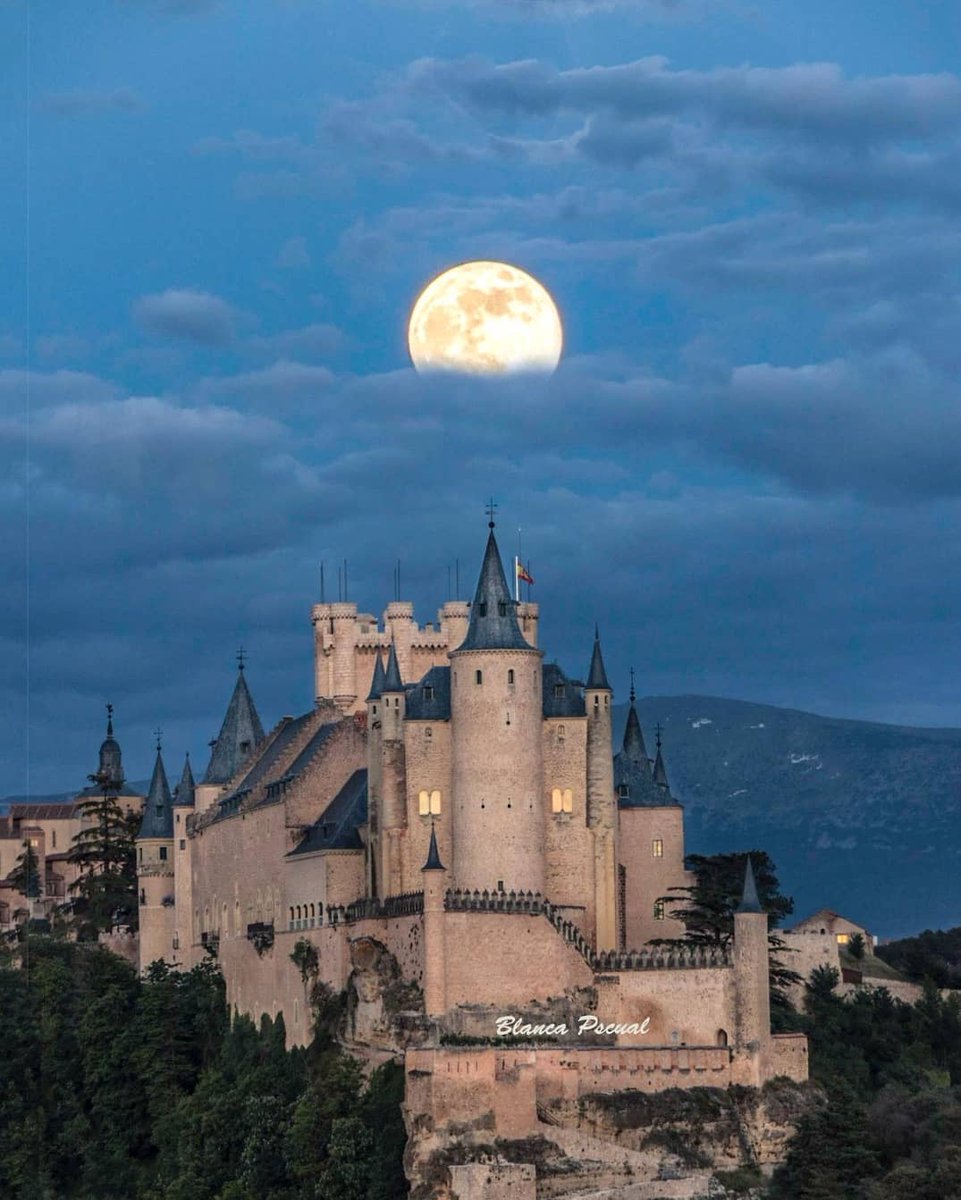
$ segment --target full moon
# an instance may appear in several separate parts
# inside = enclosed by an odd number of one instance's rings
[[[472,261],[449,268],[426,284],[413,306],[408,327],[408,342],[411,359],[418,372],[449,371],[483,375],[525,371],[550,373],[558,366],[563,344],[563,333],[559,313],[549,293],[536,279],[513,265],[491,261]]]

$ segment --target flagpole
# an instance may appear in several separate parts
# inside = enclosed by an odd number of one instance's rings
[[[515,561],[515,601],[520,603],[520,567],[522,562],[521,527],[518,527],[518,542],[517,555]]]

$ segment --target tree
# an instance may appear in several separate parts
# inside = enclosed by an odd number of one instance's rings
[[[29,899],[37,899],[41,893],[41,882],[39,870],[39,859],[34,847],[28,838],[23,841],[23,850],[8,878],[10,883],[25,897]]]
[[[775,864],[765,851],[754,850],[705,856],[694,854],[685,856],[685,868],[696,876],[691,886],[670,888],[672,894],[659,898],[671,906],[668,915],[684,924],[685,934],[682,939],[657,939],[654,944],[673,946],[684,944],[726,951],[733,942],[735,913],[742,900],[747,860],[750,856],[761,906],[767,914],[771,954],[770,977],[772,1005],[790,1007],[786,989],[801,982],[801,977],[776,956],[786,950],[785,942],[773,931],[794,911],[794,900],[780,893]]]
[[[82,940],[95,940],[100,932],[120,927],[137,928],[138,917],[136,865],[134,841],[139,823],[136,815],[124,813],[117,800],[118,787],[107,775],[90,776],[101,792],[77,804],[83,825],[75,837],[68,859],[80,868],[80,875],[70,888],[74,895],[74,913],[78,934]]]
[[[859,960],[863,959],[866,951],[865,939],[861,933],[856,932],[850,936],[847,947],[848,952],[852,958]]]

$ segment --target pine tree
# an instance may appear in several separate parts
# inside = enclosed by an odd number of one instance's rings
[[[96,940],[98,933],[120,927],[136,928],[138,918],[136,866],[134,841],[140,818],[123,812],[117,800],[118,787],[108,776],[98,774],[90,777],[101,792],[78,803],[78,811],[84,823],[75,838],[68,859],[80,868],[80,875],[70,888],[74,895],[73,910],[78,933],[82,940]]]
[[[27,899],[37,899],[41,893],[41,882],[39,870],[39,858],[29,839],[25,839],[23,843],[23,850],[8,878],[10,883]]]

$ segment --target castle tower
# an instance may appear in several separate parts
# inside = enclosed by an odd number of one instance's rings
[[[382,896],[383,863],[381,842],[382,818],[382,710],[381,696],[386,676],[381,655],[378,650],[376,657],[371,687],[366,699],[368,719],[368,784],[368,850],[366,866],[367,872],[367,895],[372,896]]]
[[[175,910],[173,848],[174,844],[172,799],[163,762],[160,742],[158,737],[156,758],[141,825],[136,842],[140,924],[140,966],[142,970],[157,959],[171,962],[172,956]]]
[[[768,918],[759,901],[752,863],[748,855],[742,901],[734,916],[734,954],[736,1045],[742,1051],[757,1053],[756,1068],[760,1074],[771,1036],[770,1017]]]
[[[404,741],[404,721],[406,709],[406,694],[401,677],[396,648],[391,644],[380,697],[381,800],[380,817],[382,826],[381,843],[381,855],[384,888],[383,896],[396,895],[406,890],[402,876],[401,848],[400,841],[406,829],[406,765]]]
[[[239,655],[238,677],[218,736],[213,743],[210,761],[201,783],[195,788],[195,805],[198,812],[205,811],[224,785],[233,777],[264,737],[264,732],[246,680],[244,658],[242,651]]]
[[[453,876],[458,888],[544,891],[545,869],[545,829],[542,733],[542,654],[523,638],[517,621],[516,604],[508,590],[492,522],[464,642],[451,655],[452,787]]]
[[[585,691],[585,702],[587,718],[587,823],[593,837],[594,896],[596,919],[595,944],[599,952],[618,948],[616,847],[617,813],[613,773],[611,689],[604,665],[598,631],[595,627],[595,638]]]
[[[435,830],[432,824],[428,856],[422,871],[424,899],[424,995],[425,1011],[428,1016],[440,1016],[446,1011],[446,955],[444,913],[444,900],[446,888],[446,870],[440,860]]]
[[[106,737],[100,747],[99,754],[99,765],[96,777],[98,785],[103,789],[118,793],[125,782],[122,764],[121,747],[114,737],[112,717],[113,705],[108,703],[107,707],[108,717]]]
[[[172,801],[174,842],[173,847],[174,887],[175,904],[174,913],[174,929],[172,941],[173,961],[177,964],[191,966],[191,947],[194,940],[192,909],[192,875],[190,857],[190,843],[186,833],[186,820],[194,809],[196,787],[188,753],[185,761],[180,781],[175,787]]]

